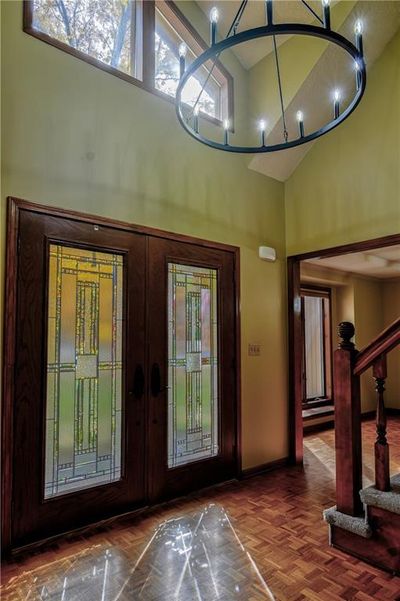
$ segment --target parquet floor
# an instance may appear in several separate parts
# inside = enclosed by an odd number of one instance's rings
[[[124,581],[125,571],[141,558],[160,523],[183,515],[196,514],[209,504],[214,503],[228,515],[247,556],[257,567],[261,580],[265,582],[277,601],[335,601],[341,599],[359,601],[400,601],[400,579],[329,547],[327,527],[321,517],[322,510],[334,504],[334,434],[331,430],[305,437],[305,468],[286,468],[237,483],[221,486],[151,510],[143,515],[117,522],[111,527],[99,529],[90,536],[70,538],[39,553],[3,566],[3,601],[43,599],[88,601],[94,599],[99,601],[141,599],[132,591],[127,597],[106,596],[100,590],[96,597],[75,589],[71,597],[62,587],[66,574],[90,561],[94,572],[100,555],[115,569],[115,582]],[[175,599],[210,601],[216,599],[249,601],[270,598],[260,589],[259,593],[245,593],[245,587],[225,596],[218,597],[214,586],[206,597],[190,594]],[[364,471],[366,484],[373,479],[373,463],[374,423],[363,423]],[[392,473],[400,472],[400,418],[391,418],[388,425]],[[221,547],[226,566],[218,575],[217,588],[224,589],[224,579],[238,577],[237,558],[231,563],[229,546]],[[152,575],[159,580],[158,595],[143,599],[165,601],[170,568],[165,567]],[[31,585],[36,582],[49,582],[46,595],[40,587]]]

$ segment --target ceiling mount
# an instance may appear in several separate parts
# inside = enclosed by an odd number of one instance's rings
[[[196,140],[213,148],[230,152],[255,154],[273,152],[295,147],[314,140],[335,128],[347,118],[356,108],[364,94],[366,83],[366,69],[363,54],[362,25],[361,21],[357,21],[354,28],[355,44],[340,34],[331,29],[330,18],[330,0],[322,0],[322,19],[304,0],[300,0],[321,24],[316,25],[293,23],[284,23],[274,24],[273,19],[273,0],[265,0],[266,25],[236,33],[248,0],[243,0],[225,38],[221,42],[216,42],[217,34],[218,10],[214,7],[210,13],[210,47],[205,51],[186,68],[184,48],[180,49],[180,80],[176,94],[176,111],[178,119],[185,130]],[[225,118],[223,137],[220,142],[208,138],[200,132],[199,121],[199,100],[221,53],[242,43],[265,37],[272,37],[277,75],[283,128],[282,135],[282,142],[269,145],[266,140],[266,122],[263,118],[259,122],[259,145],[239,146],[230,143],[229,139],[231,126],[230,120]],[[276,38],[283,35],[302,35],[320,38],[334,44],[347,52],[353,62],[355,75],[354,82],[354,96],[345,109],[341,111],[341,95],[339,90],[334,90],[332,100],[332,119],[317,130],[308,133],[302,110],[298,110],[296,116],[298,124],[298,137],[290,139],[286,125],[286,116],[283,98],[279,60]],[[186,105],[182,100],[182,90],[195,72],[211,61],[211,66],[208,70],[208,75],[193,106]]]

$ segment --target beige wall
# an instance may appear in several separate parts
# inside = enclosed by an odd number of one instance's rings
[[[5,197],[12,195],[51,205],[93,213],[240,246],[241,252],[242,375],[243,463],[246,468],[287,455],[285,244],[283,184],[248,170],[243,157],[214,151],[193,141],[178,125],[172,104],[66,54],[22,32],[22,2],[2,2],[3,64],[3,112],[2,135],[3,149],[2,230],[4,234]],[[273,264],[258,260],[257,249],[262,243],[277,248],[278,260]],[[237,119],[245,118],[246,98],[238,84],[235,100]],[[259,342],[262,353],[260,357],[247,357],[248,342]],[[202,13],[189,3],[182,3],[183,9],[192,11],[191,19],[203,19]],[[240,79],[242,69],[232,60],[230,67]]]

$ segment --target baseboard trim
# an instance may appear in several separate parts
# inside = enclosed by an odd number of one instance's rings
[[[242,469],[241,474],[241,479],[246,479],[281,468],[286,467],[290,464],[290,457],[285,457],[283,458],[262,464],[257,465],[246,469]]]
[[[386,408],[386,412],[387,416],[400,416],[400,409],[398,408]]]
[[[317,424],[305,425],[303,428],[303,434],[306,435],[319,432],[330,429],[333,429],[335,424],[334,420],[331,420],[323,422]]]

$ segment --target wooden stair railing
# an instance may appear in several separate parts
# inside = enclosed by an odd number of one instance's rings
[[[358,353],[351,340],[355,332],[353,324],[346,322],[339,323],[340,344],[334,355],[335,424],[336,466],[336,492],[337,510],[348,515],[359,516],[364,512],[359,494],[362,487],[361,405],[360,400],[360,375],[369,368],[372,367],[377,393],[377,439],[375,445],[375,468],[376,488],[383,491],[390,490],[389,449],[386,437],[387,422],[384,401],[385,381],[387,376],[386,355],[400,343],[400,317]]]

